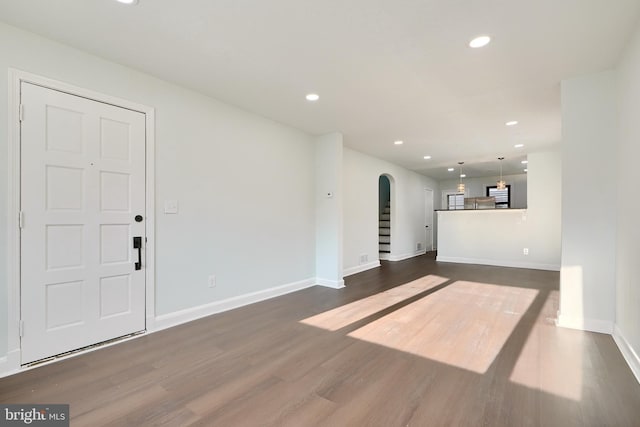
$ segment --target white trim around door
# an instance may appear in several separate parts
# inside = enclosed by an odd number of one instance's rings
[[[20,318],[20,220],[19,215],[21,190],[20,179],[21,168],[20,149],[20,83],[25,82],[89,99],[139,112],[145,114],[145,158],[146,162],[145,183],[145,215],[146,251],[145,286],[146,330],[152,330],[155,318],[155,160],[155,110],[151,107],[89,90],[19,70],[9,69],[8,160],[8,247],[7,272],[8,294],[8,321],[7,325],[8,349],[7,357],[0,365],[0,377],[21,370]]]
[[[435,193],[433,189],[429,188],[424,188],[425,200],[425,252],[434,251],[434,232],[435,234],[434,225],[434,216]]]

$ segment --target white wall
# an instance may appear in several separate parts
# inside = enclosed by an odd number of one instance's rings
[[[342,203],[343,198],[342,181],[343,153],[343,134],[335,133],[316,138],[315,147],[315,171],[316,182],[315,186],[316,214],[316,275],[318,284],[330,287],[339,288],[344,287],[342,248],[343,244]]]
[[[528,244],[530,256],[537,258],[539,263],[554,265],[556,271],[560,265],[561,253],[562,207],[562,177],[564,173],[560,151],[550,151],[552,152],[534,153],[528,154],[528,175],[527,190],[528,198],[527,219],[530,239]]]
[[[562,255],[560,314],[559,325],[611,333],[615,317],[615,259],[616,211],[617,207],[616,186],[616,137],[616,72],[609,71],[597,74],[579,77],[562,82],[562,110],[563,130],[562,153]]]
[[[0,164],[0,359],[7,353],[7,265],[7,133],[7,69],[12,67],[156,108],[156,214],[157,244],[156,275],[157,279],[156,310],[159,315],[281,285],[312,278],[315,274],[315,225],[314,138],[297,130],[248,113],[196,93],[0,23]],[[163,215],[161,206],[166,198],[179,200],[179,215]],[[207,278],[211,274],[217,275],[217,288],[207,288]]]
[[[528,209],[514,210],[443,211],[438,212],[438,260],[442,261],[556,270],[560,268],[560,182],[561,170],[560,153],[556,152],[530,153],[528,168]],[[528,248],[528,255],[524,255],[524,248]]]
[[[518,209],[527,207],[527,174],[516,174],[514,175],[504,175],[503,178],[510,187],[511,197],[511,208]],[[487,187],[496,185],[499,176],[493,176],[495,177],[465,178],[463,181],[465,185],[465,197],[485,197]],[[458,179],[439,181],[441,206],[446,210],[446,192],[457,192]]]
[[[400,259],[424,252],[416,250],[416,244],[421,242],[424,249],[426,243],[425,222],[424,188],[434,189],[434,194],[438,194],[437,184],[434,180],[403,168],[397,165],[345,148],[344,153],[343,181],[344,195],[344,262],[345,274],[350,274],[360,269],[377,265],[378,254],[378,179],[381,174],[387,174],[393,178],[391,185],[392,248],[391,259]],[[363,254],[367,254],[370,265],[363,265],[358,261]],[[434,204],[438,208],[438,199]]]
[[[439,241],[437,261],[490,265],[530,267],[535,265],[525,265],[531,258],[523,256],[523,248],[528,246],[527,219],[527,210],[477,210],[437,211]]]
[[[640,27],[639,27],[628,48],[619,68],[618,83],[618,108],[619,116],[617,165],[616,163],[617,177],[609,186],[610,191],[612,183],[617,193],[617,203],[616,264],[615,268],[616,288],[616,333],[631,351],[626,356],[640,381],[640,329],[640,262],[640,229],[639,222],[640,200],[637,196],[636,188],[640,182],[640,169],[637,164],[640,157]],[[636,357],[630,357],[634,352]]]

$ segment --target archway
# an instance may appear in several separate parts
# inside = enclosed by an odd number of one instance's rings
[[[379,221],[378,225],[379,259],[384,260],[390,258],[392,250],[392,202],[393,178],[387,174],[383,174],[379,176],[378,186],[379,192],[379,198],[378,215]]]

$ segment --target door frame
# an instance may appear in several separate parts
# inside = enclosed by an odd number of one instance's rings
[[[431,251],[435,250],[434,243],[435,239],[434,238],[434,227],[435,219],[434,221],[435,216],[433,210],[435,207],[435,191],[431,188],[425,187],[424,189],[425,201],[424,199],[425,211],[425,229],[427,225],[432,228],[430,228],[430,232],[431,240],[430,242],[425,240],[425,245],[430,248]],[[426,211],[427,198],[427,194],[429,191],[431,194],[431,207],[432,211],[431,216],[431,224],[426,224],[427,210]],[[426,239],[426,234],[425,237]]]
[[[145,114],[145,216],[146,251],[145,286],[145,330],[152,330],[155,318],[155,109],[151,107],[83,88],[9,67],[8,74],[9,78],[8,157],[8,244],[7,275],[8,295],[7,338],[8,350],[4,370],[0,362],[0,377],[26,369],[21,366],[20,313],[21,301],[20,288],[21,284],[20,269],[21,262],[20,251],[19,211],[21,204],[20,114],[20,91],[22,82],[30,83],[50,89],[135,111]]]
[[[394,249],[396,246],[397,222],[397,216],[395,188],[395,178],[390,172],[382,172],[378,174],[376,182],[376,191],[378,203],[379,203],[379,179],[383,176],[387,178],[389,182],[390,198],[391,221],[390,224],[391,233],[390,244],[390,253],[381,259],[379,251],[375,253],[378,255],[378,260],[397,261],[400,259],[394,259]],[[376,236],[378,236],[376,239],[377,244],[379,244],[379,225],[380,215],[378,214],[376,218]],[[396,230],[395,234],[393,230]]]

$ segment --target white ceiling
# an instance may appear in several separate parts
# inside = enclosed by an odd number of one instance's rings
[[[503,156],[516,165],[515,157],[557,145],[561,139],[560,80],[614,67],[639,18],[639,0],[271,0],[140,0],[137,6],[124,6],[112,0],[0,0],[0,20],[192,89],[313,134],[343,132],[346,146],[436,177],[461,160],[470,165]],[[470,49],[467,45],[471,37],[487,33],[494,41],[483,49]],[[309,92],[319,93],[320,101],[311,104],[303,98]],[[505,127],[507,120],[519,120],[518,126]],[[397,138],[405,141],[401,147],[392,144]],[[525,144],[524,149],[514,149],[516,142]]]

